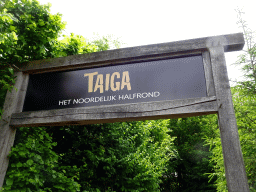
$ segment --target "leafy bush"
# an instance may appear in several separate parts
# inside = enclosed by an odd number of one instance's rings
[[[256,99],[255,95],[248,94],[247,90],[238,86],[231,89],[236,117],[240,142],[244,160],[247,175],[249,186],[251,191],[256,191],[256,162],[255,158],[256,150],[256,143],[255,145],[256,137],[256,133],[255,129],[256,125],[256,112],[255,114],[256,108]],[[211,161],[214,165],[214,173],[209,174],[209,178],[217,178],[216,182],[217,190],[222,192],[224,191],[228,191],[226,179],[225,175],[225,171],[220,134],[217,124],[215,124],[215,132],[213,136],[206,139],[207,142],[212,152]],[[217,118],[214,119],[217,121]]]
[[[53,132],[54,141],[58,141],[58,145],[53,148],[62,157],[59,163],[62,167],[67,167],[69,176],[79,173],[79,181],[82,190],[93,191],[97,189],[101,191],[111,190],[118,191],[159,191],[159,186],[161,176],[166,170],[166,163],[169,159],[174,157],[172,150],[172,140],[167,133],[169,131],[167,127],[169,120],[161,120],[157,121],[133,122],[122,123],[104,124],[81,126],[67,126],[59,129],[55,128],[49,128],[49,131]],[[72,168],[71,165],[78,166]]]
[[[52,142],[52,137],[46,132],[44,127],[35,127],[27,128],[23,127],[19,129],[19,133],[15,142],[15,147],[13,147],[9,156],[10,160],[8,170],[5,178],[5,182],[3,187],[5,192],[12,191],[18,192],[19,191],[63,191],[69,191],[71,192],[80,191],[80,185],[74,181],[74,177],[66,177],[66,172],[62,167],[58,166],[58,156],[52,149],[53,146],[56,146],[56,143]]]
[[[207,174],[213,172],[213,165],[210,161],[210,157],[211,153],[208,146],[205,146],[205,141],[204,137],[210,137],[214,134],[214,130],[210,123],[212,123],[212,116],[198,116],[200,117],[183,118],[175,119],[171,119],[169,125],[169,129],[173,131],[169,133],[172,138],[174,138],[174,149],[176,156],[169,161],[167,165],[168,170],[165,174],[164,181],[162,185],[161,183],[161,188],[169,191],[175,192],[179,191],[190,192],[194,191],[201,192],[207,191],[210,192],[215,192],[217,188],[213,185],[215,180],[209,181]]]
[[[14,147],[11,150],[9,167],[6,176],[3,191],[80,191],[80,186],[82,191],[153,191],[151,192],[159,191],[159,185],[161,181],[161,177],[166,170],[166,164],[168,160],[175,157],[172,148],[172,140],[167,133],[169,131],[167,127],[169,120],[152,121],[123,123],[90,125],[86,126],[46,127],[27,128],[23,127],[18,129]]]

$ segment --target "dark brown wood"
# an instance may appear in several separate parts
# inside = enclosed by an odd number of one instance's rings
[[[214,37],[206,37],[202,38],[181,41],[166,43],[149,45],[105,51],[92,53],[88,54],[74,55],[65,57],[50,59],[34,61],[24,64],[18,66],[23,72],[30,73],[40,73],[52,71],[60,71],[87,68],[97,67],[109,65],[126,63],[142,61],[147,61],[151,60],[168,58],[172,57],[176,55],[185,55],[199,53],[206,50],[209,45],[215,43]],[[244,41],[242,33],[236,33],[227,35],[217,36],[215,37],[224,39],[223,44],[225,51],[233,51],[240,50],[243,46]]]
[[[218,119],[222,145],[225,168],[225,171],[228,189],[229,192],[249,192],[249,188],[245,168],[239,138],[236,120],[235,114],[233,106],[230,88],[225,60],[224,54],[223,39],[214,39],[214,45],[211,44],[209,47],[213,72],[213,76],[215,85],[216,94],[218,106]]]
[[[25,91],[28,78],[28,75],[25,75],[21,72],[15,73],[16,77],[17,76],[16,82],[14,86],[19,90],[17,91],[13,89],[12,92],[8,92],[5,101],[4,106],[3,108],[4,112],[0,121],[0,188],[2,187],[7,169],[9,161],[8,156],[12,146],[13,146],[14,141],[15,137],[16,129],[11,127],[9,125],[12,113],[16,112],[21,112],[22,106],[22,99],[24,99],[25,95]]]
[[[178,100],[151,102],[128,104],[105,106],[76,108],[63,109],[53,110],[39,111],[16,113],[13,114],[11,120],[11,126],[34,126],[53,125],[58,126],[68,124],[92,124],[97,122],[103,123],[107,123],[121,121],[141,120],[152,119],[177,118],[177,114],[181,117],[188,117],[192,115],[203,115],[217,113],[216,96],[211,97],[195,98],[194,99]]]

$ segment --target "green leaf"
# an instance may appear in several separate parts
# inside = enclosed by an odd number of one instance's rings
[[[8,68],[9,72],[13,75],[14,73],[12,68]]]
[[[10,30],[13,31],[15,30],[15,27],[14,26],[10,26]]]
[[[39,21],[39,25],[42,26],[44,26],[45,25],[43,20],[40,19]]]
[[[18,167],[22,167],[23,164],[20,162],[15,165]]]
[[[33,163],[33,160],[32,159],[28,159],[30,160],[27,160],[27,163],[30,167]]]
[[[26,153],[23,151],[19,151],[19,153],[18,151],[19,155],[24,157]]]
[[[59,185],[55,185],[54,188],[65,190],[62,186]]]
[[[6,184],[8,185],[12,185],[13,183],[13,179],[9,178],[6,180]]]

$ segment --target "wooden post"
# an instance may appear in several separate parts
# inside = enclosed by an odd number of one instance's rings
[[[224,51],[224,47],[220,44],[222,44],[223,40],[214,39],[214,46],[210,42],[209,51],[210,51],[213,75],[217,99],[218,109],[218,117],[220,133],[224,160],[226,177],[228,189],[229,192],[249,192],[249,188],[245,168],[240,143],[235,115],[233,105],[230,88],[225,60]]]
[[[8,166],[9,160],[8,156],[12,146],[13,146],[14,141],[15,137],[16,129],[9,126],[12,113],[16,112],[20,112],[22,111],[23,103],[25,96],[28,80],[28,75],[26,75],[21,72],[18,72],[14,74],[17,76],[15,85],[14,85],[18,90],[13,89],[11,93],[8,90],[3,108],[4,112],[0,121],[0,188],[2,187]]]

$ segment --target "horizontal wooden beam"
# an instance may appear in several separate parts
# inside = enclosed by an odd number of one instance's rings
[[[244,45],[244,39],[242,33],[235,33],[237,34],[232,34],[200,38],[173,42],[141,46],[111,50],[106,51],[75,55],[64,57],[41,60],[33,61],[26,63],[20,64],[18,66],[22,72],[31,73],[39,73],[55,71],[73,70],[78,69],[95,67],[99,67],[108,65],[129,63],[141,61],[146,61],[160,59],[164,59],[172,57],[176,55],[178,56],[199,53],[203,51],[208,50],[209,47],[216,46],[216,43],[221,44],[224,48],[226,52],[231,51],[237,51],[242,49]]]
[[[15,113],[12,115],[10,125],[15,127],[28,126],[60,126],[70,124],[74,125],[93,124],[101,122],[102,123],[108,123],[120,121],[132,121],[137,120],[158,119],[173,118],[184,117],[188,117],[198,115],[204,115],[216,113],[218,112],[216,101],[216,96],[211,97],[195,98],[192,99],[150,102],[107,106],[90,107],[76,108],[60,109],[56,110],[38,111]]]

